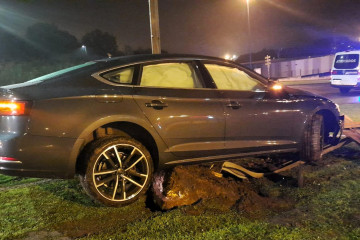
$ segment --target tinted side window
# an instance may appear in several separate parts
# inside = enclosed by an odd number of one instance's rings
[[[102,75],[102,77],[112,82],[118,83],[121,84],[131,84],[132,82],[134,71],[134,67],[127,67],[129,68],[117,69],[119,70],[109,72]]]
[[[345,54],[343,55],[337,55],[335,61],[334,67],[338,69],[352,69],[356,68],[359,64],[359,54]]]
[[[255,79],[251,77],[243,71],[237,68],[225,66],[214,64],[204,64],[213,79],[218,89],[225,90],[231,90],[252,91],[258,89],[263,89],[264,87]]]
[[[147,65],[143,67],[142,75],[141,80],[140,86],[153,87],[179,88],[187,88],[185,89],[194,88],[201,88],[202,85],[197,76],[191,64],[185,63],[160,63],[162,64]]]

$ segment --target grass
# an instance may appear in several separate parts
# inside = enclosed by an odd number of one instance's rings
[[[29,183],[32,183],[40,181],[40,179],[34,178],[25,178],[8,176],[4,175],[0,175],[0,189],[3,188],[12,187]]]
[[[316,166],[304,166],[305,187],[301,188],[294,187],[291,181],[272,181],[266,178],[253,180],[254,186],[261,188],[264,195],[269,195],[275,191],[278,197],[295,203],[293,208],[284,212],[275,212],[265,216],[257,217],[256,214],[250,217],[234,210],[222,212],[213,210],[210,205],[197,215],[188,209],[197,209],[198,205],[184,207],[165,212],[153,211],[147,207],[144,198],[132,205],[122,208],[109,208],[96,205],[85,195],[76,180],[59,180],[47,182],[41,182],[37,179],[22,179],[0,175],[0,230],[0,239],[37,239],[41,237],[47,239],[64,237],[82,239],[360,239],[360,156],[358,147],[353,145],[334,152],[325,156],[325,162]],[[296,171],[285,172],[282,177],[290,179],[296,175]],[[36,180],[38,184],[27,184]]]

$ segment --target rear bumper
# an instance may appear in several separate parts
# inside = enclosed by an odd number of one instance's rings
[[[0,157],[12,158],[12,161],[2,160],[0,162],[0,174],[28,177],[66,178],[72,177],[75,171],[74,167],[70,168],[69,165],[74,147],[76,143],[76,139],[68,138],[51,137],[27,135],[20,136],[12,135],[6,135],[0,134]]]
[[[333,75],[331,78],[331,85],[332,87],[341,88],[351,88],[360,87],[360,78],[356,77],[348,76],[341,76]]]
[[[353,85],[343,85],[335,84],[331,84],[332,87],[339,88],[360,88],[360,82],[359,84]]]

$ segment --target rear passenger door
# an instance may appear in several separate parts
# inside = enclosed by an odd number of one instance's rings
[[[195,64],[191,61],[168,61],[159,63],[143,64],[141,67],[138,86],[135,87],[133,96],[136,102],[142,110],[144,114],[168,146],[168,151],[173,153],[177,156],[184,158],[192,158],[220,154],[224,149],[224,142],[225,122],[222,103],[219,99],[219,94],[217,90],[205,88],[204,83]]]

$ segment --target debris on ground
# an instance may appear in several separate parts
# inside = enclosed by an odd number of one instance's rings
[[[223,175],[213,172],[209,167],[203,166],[193,166],[180,166],[176,167],[169,173],[162,172],[156,174],[153,182],[154,202],[163,210],[167,210],[183,206],[193,206],[200,205],[203,210],[210,209],[221,211],[226,211],[233,209],[246,214],[259,213],[266,213],[270,209],[288,209],[292,204],[282,199],[261,196],[250,182],[235,179],[231,177],[220,177]]]

